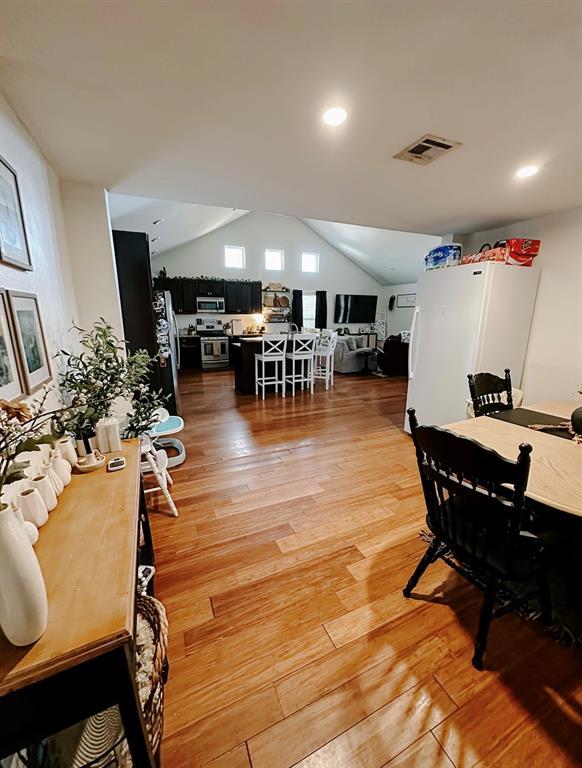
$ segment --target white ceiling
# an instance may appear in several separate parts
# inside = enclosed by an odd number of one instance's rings
[[[441,244],[442,237],[419,234],[310,219],[303,219],[304,223],[331,245],[362,268],[383,285],[392,285],[404,283],[416,282],[419,274],[424,269],[424,256],[432,248]]]
[[[247,214],[248,211],[226,208],[158,200],[148,198],[115,194],[109,194],[110,219],[114,229],[147,233],[150,239],[151,250],[161,253],[188,242],[211,232]],[[153,221],[164,219],[161,223],[154,225]],[[152,243],[154,237],[159,239]]]
[[[233,0],[227,3],[136,0],[0,1],[0,87],[62,177],[103,185],[112,191],[154,198],[287,213],[297,216],[430,233],[465,232],[580,204],[582,161],[580,129],[581,3],[568,1],[414,0],[298,2],[266,3],[261,0]],[[393,154],[426,132],[464,142],[460,148],[425,168],[393,159]],[[324,126],[318,118],[324,108],[339,102],[351,112],[348,121],[337,130]],[[543,166],[539,176],[517,183],[512,172],[532,162]]]

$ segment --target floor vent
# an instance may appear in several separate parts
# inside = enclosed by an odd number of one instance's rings
[[[426,165],[462,145],[461,142],[450,140],[426,133],[423,137],[409,145],[395,155],[394,158],[422,165]]]

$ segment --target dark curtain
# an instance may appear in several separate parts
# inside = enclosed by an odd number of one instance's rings
[[[302,294],[302,290],[293,290],[292,297],[292,322],[296,324],[296,325],[300,332],[303,325],[303,313]]]
[[[316,291],[315,324],[316,328],[323,329],[327,327],[327,306],[326,291]]]

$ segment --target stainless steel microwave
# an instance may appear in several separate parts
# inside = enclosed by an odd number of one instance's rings
[[[221,297],[197,297],[196,301],[197,311],[199,313],[225,313],[225,300]]]

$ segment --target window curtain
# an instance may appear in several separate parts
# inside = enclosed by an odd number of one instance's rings
[[[292,322],[295,323],[298,329],[301,330],[303,323],[303,301],[302,290],[293,290],[292,297]]]
[[[315,328],[323,329],[327,327],[327,306],[326,291],[316,291]]]

